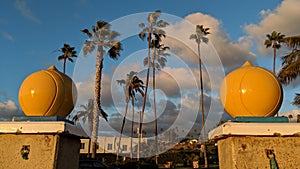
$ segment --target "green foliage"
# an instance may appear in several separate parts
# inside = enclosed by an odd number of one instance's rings
[[[190,37],[190,39],[194,39],[197,44],[200,44],[201,42],[208,43],[209,39],[204,36],[206,36],[211,33],[209,32],[208,32],[210,28],[204,28],[204,26],[202,25],[197,25],[196,28],[196,32],[195,34],[191,34]]]
[[[71,47],[70,45],[65,43],[64,46],[65,47],[63,47],[59,50],[58,51],[62,52],[62,56],[61,54],[58,58],[58,61],[63,60],[64,64],[63,69],[63,73],[65,73],[65,69],[66,63],[67,60],[71,62],[73,62],[72,56],[73,57],[77,57],[76,53],[78,52],[75,51],[75,47]]]
[[[295,95],[293,102],[293,105],[295,105],[299,107],[300,107],[300,94],[298,93],[296,93],[296,97]]]
[[[264,43],[266,46],[266,48],[270,47],[278,49],[282,46],[281,45],[280,43],[284,42],[284,39],[285,35],[284,35],[279,32],[274,31],[270,34],[267,34],[266,36],[267,38]]]
[[[103,51],[102,47],[107,49],[110,57],[115,60],[120,56],[120,50],[122,50],[122,44],[114,39],[121,35],[117,32],[110,29],[111,25],[108,23],[104,21],[100,20],[101,21],[97,21],[96,26],[92,26],[92,31],[91,33],[88,29],[84,29],[80,31],[84,33],[90,38],[85,41],[83,48],[83,53],[85,56],[89,53],[91,53],[95,50],[96,46],[98,50],[98,52],[106,52],[104,51]]]
[[[291,49],[291,53],[288,54],[282,57],[282,67],[279,72],[278,74],[278,78],[280,82],[287,85],[288,84],[295,80],[300,74],[300,36],[290,36],[292,37],[288,37],[284,38],[284,43]],[[300,96],[297,92],[292,104],[296,105],[296,106],[300,107]]]

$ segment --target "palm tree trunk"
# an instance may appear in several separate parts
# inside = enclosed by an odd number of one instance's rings
[[[273,72],[275,76],[276,74],[276,48],[275,46],[273,50],[274,50],[273,64]]]
[[[121,144],[121,140],[124,127],[126,119],[128,108],[128,101],[126,101],[125,110],[125,111],[122,123],[120,130],[119,141],[117,147],[116,162],[117,163],[118,163],[119,153],[120,148]]]
[[[130,138],[131,136],[130,145],[130,158],[132,162],[133,154],[133,136],[134,122],[134,97],[132,97],[132,102],[131,100],[132,104],[132,122],[131,129],[131,133]]]
[[[89,134],[92,132],[93,128],[93,113],[88,113],[88,128],[90,133]]]
[[[139,161],[140,151],[140,147],[142,132],[141,134],[142,130],[143,117],[145,109],[145,108],[147,97],[148,87],[149,83],[150,69],[151,63],[150,56],[151,40],[152,25],[149,26],[150,28],[147,39],[148,41],[148,54],[147,52],[148,65],[146,78],[145,95],[144,95],[142,108],[141,117],[139,124],[138,141],[138,159]]]
[[[99,118],[99,114],[101,103],[100,99],[101,95],[101,80],[103,65],[103,51],[102,46],[98,45],[98,48],[96,60],[96,65],[95,82],[94,99],[93,118],[93,122],[92,139],[92,143],[91,147],[92,151],[92,155],[91,158],[96,158],[97,137],[98,135]]]
[[[276,42],[274,42],[273,47],[274,52],[273,63],[273,73],[276,77]],[[278,112],[277,111],[276,116],[278,116]]]
[[[202,65],[200,49],[200,43],[198,43],[198,51],[199,65],[199,69],[200,83],[201,97],[200,101],[201,107],[202,123],[202,131],[205,136],[205,121],[204,116],[205,118],[204,112],[205,114],[204,109],[204,103],[203,86],[203,82],[202,69]],[[206,146],[204,143],[203,151],[204,161],[205,165],[204,163],[204,168],[208,168],[207,154],[206,151]]]
[[[63,67],[63,72],[65,75],[66,62],[66,58],[64,58]]]
[[[153,94],[153,98],[154,114],[154,128],[155,144],[155,162],[157,166],[158,164],[158,151],[157,144],[158,146],[157,131],[157,119],[156,104],[156,100],[155,87],[156,89],[155,84],[155,65],[154,67],[155,55],[156,51],[154,48],[153,57],[153,65],[152,70],[153,68],[152,77],[153,77],[152,82]]]
[[[140,147],[141,141],[141,137],[140,130],[139,127],[137,133],[138,131],[138,139],[137,154],[137,159],[139,162],[140,155],[140,151],[141,145]],[[141,116],[142,112],[139,112],[139,121],[138,122],[140,128],[141,120]]]

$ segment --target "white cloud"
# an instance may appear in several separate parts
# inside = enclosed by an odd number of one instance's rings
[[[233,68],[241,65],[244,61],[248,60],[254,62],[255,62],[256,56],[251,52],[251,48],[252,44],[249,38],[244,37],[240,39],[236,42],[232,41],[227,33],[222,29],[222,25],[220,21],[215,18],[211,16],[200,13],[194,13],[186,16],[184,21],[179,22],[166,28],[166,31],[168,36],[165,41],[165,44],[171,48],[171,52],[175,53],[180,56],[185,60],[191,62],[198,62],[196,54],[198,52],[194,52],[197,45],[194,41],[189,39],[191,34],[195,33],[195,25],[204,25],[204,27],[210,28],[209,32],[212,33],[208,35],[210,45],[201,44],[201,54],[204,60],[210,58],[212,54],[217,54],[219,58],[223,64],[226,68]],[[219,60],[214,60],[212,64],[217,64]]]
[[[8,40],[12,42],[15,40],[13,36],[10,34],[6,32],[1,32],[3,39],[4,37],[7,41]]]
[[[298,0],[283,0],[282,2],[275,10],[271,11],[261,11],[261,14],[265,14],[262,20],[257,24],[252,24],[246,25],[244,26],[245,32],[249,34],[249,36],[257,41],[257,46],[259,53],[265,56],[271,54],[273,50],[269,48],[267,50],[264,44],[264,42],[266,38],[266,34],[270,34],[273,31],[281,32],[281,33],[286,35],[288,36],[299,35],[300,33],[300,26],[299,21],[300,9],[299,11],[300,1]]]
[[[19,109],[15,102],[11,100],[8,100],[4,102],[0,102],[0,118],[3,120],[10,120],[12,116],[18,115],[22,114],[19,111]]]
[[[259,13],[262,18],[266,17],[267,16],[271,13],[271,10],[269,9],[265,10],[261,10],[260,13]]]
[[[177,68],[165,67],[161,72],[160,70],[156,76],[156,85],[157,89],[161,89],[168,97],[179,97],[181,92],[185,91],[189,89],[193,89],[197,88],[197,77],[190,71],[184,68]]]
[[[82,104],[92,97],[93,100],[94,96],[94,76],[91,76],[87,78],[86,81],[81,82],[77,82],[76,84],[78,95],[78,99],[77,103],[78,105]],[[111,77],[108,76],[104,74],[102,75],[101,86],[101,102],[102,106],[111,106],[113,103],[111,91]]]
[[[24,0],[16,0],[15,4],[15,8],[20,11],[23,16],[28,19],[38,24],[41,24],[41,22],[33,13]]]

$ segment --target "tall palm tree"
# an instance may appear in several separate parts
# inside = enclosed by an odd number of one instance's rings
[[[284,38],[284,43],[292,50],[289,54],[282,57],[282,67],[278,74],[278,78],[280,82],[287,85],[288,84],[295,80],[300,74],[300,36],[292,36]],[[293,104],[299,106],[300,108],[300,94],[296,93],[296,95],[294,99]]]
[[[144,92],[142,91],[144,87],[143,85],[143,81],[138,78],[136,74],[138,73],[133,71],[132,71],[128,74],[127,75],[127,79],[125,80],[117,80],[117,81],[120,85],[124,85],[125,101],[125,111],[122,123],[120,130],[119,140],[118,145],[117,151],[116,162],[118,162],[118,156],[121,144],[121,139],[125,123],[127,114],[128,107],[128,103],[131,97],[132,107],[132,114],[133,112],[132,118],[134,118],[134,104],[135,92],[139,92],[143,98],[144,94]],[[131,139],[132,139],[133,133],[133,129],[134,119],[132,119],[131,135]],[[132,141],[131,143],[131,159],[132,157]]]
[[[59,50],[58,51],[62,52],[62,55],[58,56],[58,61],[63,60],[63,73],[65,73],[66,63],[67,60],[73,63],[73,61],[72,57],[77,57],[76,53],[78,52],[75,51],[75,47],[71,47],[70,45],[65,43],[64,46],[65,47],[63,47]]]
[[[273,49],[273,72],[275,76],[276,74],[276,51],[278,48],[279,50],[281,46],[280,42],[281,44],[284,40],[285,35],[280,33],[280,32],[273,31],[271,34],[268,34],[266,35],[267,39],[265,40],[264,45],[266,45],[266,48],[272,47]]]
[[[152,88],[154,92],[153,93],[153,99],[154,119],[154,126],[155,146],[155,155],[156,153],[155,160],[157,165],[158,163],[158,140],[157,136],[158,132],[157,127],[157,121],[156,102],[156,93],[155,95],[156,82],[155,78],[156,70],[160,70],[165,67],[167,60],[166,58],[169,54],[164,51],[169,50],[169,47],[165,47],[164,44],[161,44],[161,38],[166,36],[163,34],[161,34],[153,33],[154,37],[151,42],[151,48],[153,49],[151,65],[152,69]],[[148,59],[147,56],[144,60],[144,65],[148,65]]]
[[[106,51],[104,50],[106,49],[110,58],[116,60],[120,55],[120,50],[122,50],[121,43],[116,40],[116,39],[120,34],[117,32],[110,29],[111,25],[108,23],[101,20],[97,22],[96,26],[92,26],[92,33],[87,29],[80,30],[84,33],[88,35],[88,39],[85,42],[83,48],[83,52],[85,56],[89,53],[93,52],[95,49],[97,50],[96,63],[95,84],[94,95],[93,121],[92,140],[92,158],[96,158],[96,148],[98,131],[99,121],[99,113],[107,120],[107,114],[103,110],[101,106],[101,86],[103,63],[104,56]]]
[[[204,106],[204,100],[203,87],[203,83],[202,66],[202,62],[201,57],[200,46],[201,42],[208,43],[208,38],[206,37],[209,33],[210,35],[209,28],[206,28],[202,25],[197,25],[195,34],[191,34],[190,37],[190,39],[194,39],[197,44],[198,53],[199,69],[200,84],[201,96],[200,102],[201,106],[202,120],[202,128],[204,135],[205,133],[205,129],[204,125],[205,121],[204,119],[205,115]],[[206,153],[206,148],[204,148],[204,156],[205,166],[203,167],[207,168],[208,166],[207,158]]]
[[[140,23],[139,26],[142,30],[139,34],[139,36],[143,41],[147,35],[148,50],[147,55],[148,68],[147,69],[146,79],[145,94],[142,107],[141,118],[141,122],[139,123],[138,144],[138,158],[139,160],[140,144],[142,132],[142,129],[143,117],[145,109],[146,104],[147,96],[149,81],[151,62],[150,56],[151,50],[151,48],[152,36],[155,32],[156,34],[165,35],[165,30],[164,32],[161,28],[167,27],[168,23],[162,20],[158,20],[159,16],[160,17],[161,12],[162,11],[158,10],[154,12],[149,14],[148,17],[148,22],[147,24],[143,23]]]

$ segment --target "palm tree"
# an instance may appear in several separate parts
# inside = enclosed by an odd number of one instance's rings
[[[300,36],[292,36],[284,38],[284,43],[293,51],[287,55],[282,57],[282,65],[281,69],[278,74],[278,78],[280,82],[286,85],[290,83],[296,79],[300,74]],[[294,99],[293,104],[299,106],[300,108],[300,94],[296,93],[296,95]]]
[[[112,59],[116,60],[120,55],[120,50],[122,50],[121,43],[114,39],[120,35],[119,33],[110,29],[110,24],[101,20],[97,22],[96,26],[92,26],[92,33],[87,29],[80,30],[84,33],[87,34],[89,38],[85,42],[83,48],[83,52],[85,56],[89,53],[93,52],[97,47],[96,66],[95,81],[94,98],[93,119],[92,142],[92,158],[96,158],[96,148],[98,131],[99,121],[99,111],[102,116],[107,120],[107,114],[103,110],[101,106],[101,80],[103,65],[103,61],[105,53],[105,49],[107,50],[108,54]]]
[[[77,57],[75,49],[75,47],[71,47],[70,45],[65,43],[64,46],[65,47],[63,47],[59,50],[58,51],[62,52],[62,56],[61,54],[58,58],[58,61],[63,60],[63,73],[65,73],[66,63],[67,60],[73,63],[73,61],[72,57]]]
[[[159,34],[153,33],[154,37],[151,42],[151,48],[153,49],[151,65],[152,69],[152,87],[154,92],[153,93],[154,121],[154,125],[155,145],[155,155],[156,153],[155,160],[157,165],[158,163],[158,149],[157,144],[158,146],[157,135],[158,132],[157,127],[157,119],[156,104],[156,100],[155,87],[156,89],[155,79],[156,69],[159,70],[160,70],[165,67],[167,61],[166,56],[170,55],[169,54],[164,52],[169,49],[169,47],[165,47],[164,44],[160,44],[161,40],[162,37],[166,37],[165,36],[164,34]],[[148,65],[148,59],[147,56],[144,60],[144,65]]]
[[[165,27],[169,24],[168,23],[162,20],[157,21],[162,11],[158,10],[154,12],[149,14],[148,17],[148,22],[147,27],[145,23],[140,23],[139,26],[142,30],[139,34],[139,36],[143,41],[147,35],[148,50],[147,55],[148,68],[147,69],[146,79],[145,94],[142,107],[141,118],[141,122],[139,123],[138,144],[138,160],[139,158],[140,145],[142,128],[143,117],[145,109],[146,103],[147,94],[149,82],[149,78],[151,63],[150,55],[151,51],[151,49],[152,35],[155,33],[159,35],[165,35],[165,33],[161,28]]]
[[[81,105],[79,106],[83,108],[83,110],[77,111],[76,115],[72,118],[76,121],[76,118],[78,121],[81,117],[82,118],[82,122],[85,123],[87,119],[88,123],[88,128],[90,132],[92,131],[93,123],[93,113],[94,103],[93,99],[88,99],[88,101],[87,105]],[[88,156],[89,158],[90,154],[90,146],[91,146],[90,142],[91,140],[89,139]]]
[[[274,57],[273,58],[273,72],[275,76],[276,74],[275,70],[276,68],[276,50],[280,48],[281,46],[281,44],[284,40],[285,35],[284,35],[279,32],[279,33],[275,31],[274,30],[271,34],[267,34],[266,36],[267,38],[264,43],[265,46],[266,44],[266,48],[271,47],[272,45]]]
[[[72,118],[76,118],[78,119],[83,118],[81,119],[84,124],[87,120],[88,122],[88,127],[89,131],[92,131],[93,121],[93,111],[94,103],[93,99],[88,99],[88,103],[85,105],[81,105],[79,106],[83,108],[83,110],[77,111],[75,116]]]
[[[201,54],[200,50],[200,46],[201,42],[208,43],[208,38],[205,37],[209,34],[210,34],[209,29],[210,28],[204,28],[204,26],[202,25],[197,25],[196,28],[196,33],[191,35],[190,34],[190,39],[194,39],[197,44],[198,53],[199,67],[200,84],[201,94],[200,105],[201,103],[202,121],[202,129],[204,134],[205,134],[205,130],[204,123],[205,122],[204,117],[205,117],[204,112],[204,101],[203,86],[203,82],[202,67]],[[207,158],[206,153],[206,148],[204,148],[204,156],[205,166],[203,167],[207,168],[208,166]]]
[[[141,90],[144,88],[143,83],[143,81],[141,80],[136,76],[137,72],[132,71],[128,74],[127,75],[127,79],[125,80],[117,80],[117,82],[121,85],[126,85],[124,86],[125,100],[125,111],[121,127],[120,129],[119,142],[117,151],[116,162],[118,162],[118,156],[121,144],[121,139],[125,123],[127,114],[128,107],[128,103],[131,97],[132,107],[132,114],[133,112],[132,119],[131,136],[131,140],[133,136],[134,112],[134,104],[135,92],[139,92],[142,96],[142,97],[144,96],[144,92]],[[132,139],[131,141],[131,160],[132,158]]]

